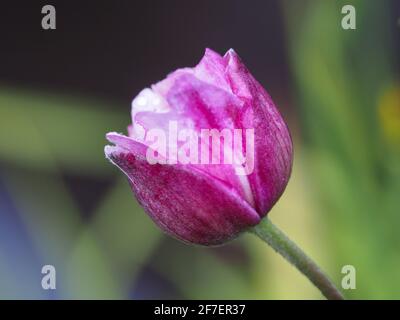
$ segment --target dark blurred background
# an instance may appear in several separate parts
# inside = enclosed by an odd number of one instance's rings
[[[0,5],[0,298],[258,298],[321,298],[320,294],[299,274],[256,239],[246,235],[224,247],[210,249],[189,247],[166,237],[152,223],[135,201],[124,178],[104,159],[105,132],[124,131],[130,120],[130,101],[141,89],[160,80],[176,68],[196,65],[207,46],[222,54],[230,48],[234,48],[254,75],[269,92],[289,124],[295,144],[295,167],[287,191],[270,214],[271,219],[284,229],[340,283],[342,265],[354,265],[357,271],[357,289],[345,292],[349,298],[400,298],[400,237],[398,233],[400,222],[400,95],[399,75],[400,33],[400,1],[335,1],[303,0],[295,1],[168,1],[9,1]],[[41,266],[53,264],[57,271],[57,291],[44,291],[41,287]],[[357,30],[341,29],[341,7],[350,2],[357,9]],[[49,3],[56,8],[57,30],[43,30],[41,8]]]

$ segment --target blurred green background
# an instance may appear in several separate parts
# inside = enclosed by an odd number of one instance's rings
[[[239,299],[322,299],[320,293],[290,265],[254,236],[246,234],[225,246],[214,248],[191,247],[165,236],[150,220],[136,202],[124,177],[104,158],[105,132],[124,131],[130,120],[130,99],[144,87],[162,78],[174,68],[196,64],[206,45],[222,53],[232,46],[272,96],[285,117],[293,136],[295,151],[293,174],[285,193],[268,216],[319,263],[340,287],[342,277],[341,270],[345,264],[356,267],[356,289],[343,292],[349,299],[400,299],[400,88],[399,65],[400,7],[398,1],[288,1],[208,1],[171,2],[153,1],[133,5],[129,1],[96,3],[90,0],[79,8],[56,2],[58,28],[50,35],[39,29],[41,1],[20,7],[22,19],[17,26],[4,19],[0,74],[0,298],[69,299],[121,298],[126,299],[166,298]],[[41,288],[41,267],[46,264],[54,265],[57,273],[57,289],[46,291]],[[341,9],[344,4],[353,4],[357,11],[357,30],[341,29]]]

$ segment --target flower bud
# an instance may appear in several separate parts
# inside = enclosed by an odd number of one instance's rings
[[[137,199],[156,224],[167,233],[185,242],[204,245],[215,245],[228,241],[243,231],[259,223],[272,207],[284,191],[291,173],[292,161],[292,142],[286,125],[268,94],[249,72],[232,48],[223,57],[207,48],[205,54],[197,67],[178,69],[160,82],[144,90],[133,100],[131,112],[132,123],[128,128],[128,136],[112,132],[107,134],[107,139],[115,145],[105,147],[106,157],[124,172]]]

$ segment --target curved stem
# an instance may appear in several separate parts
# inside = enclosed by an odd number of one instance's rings
[[[292,241],[266,217],[256,226],[249,230],[255,234],[268,244],[288,261],[292,264],[316,286],[327,299],[334,300],[343,300],[344,298],[340,291],[335,286],[327,276],[316,264],[313,260],[312,260]]]

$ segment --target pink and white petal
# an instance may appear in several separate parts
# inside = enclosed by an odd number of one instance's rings
[[[166,99],[171,108],[180,112],[182,117],[194,121],[193,125],[198,133],[203,129],[215,129],[221,131],[225,129],[246,128],[244,122],[252,112],[251,106],[246,106],[244,102],[237,98],[233,95],[226,91],[202,81],[191,75],[181,75],[175,82],[168,93]],[[202,170],[224,181],[236,189],[238,193],[253,206],[253,198],[244,177],[240,177],[236,174],[233,166],[227,165],[221,165],[217,166],[209,165],[197,165]]]
[[[244,105],[242,101],[227,91],[203,81],[190,74],[182,74],[176,78],[174,84],[165,96],[169,106],[184,117],[190,118],[195,121],[196,129],[226,129],[241,128],[241,122]]]
[[[229,84],[224,72],[226,65],[225,60],[219,54],[208,48],[206,48],[205,52],[203,57],[197,66],[193,70],[194,75],[199,79],[212,85],[231,92]]]
[[[136,140],[135,139],[116,132],[110,132],[106,134],[107,141],[108,140],[114,144],[118,147],[127,151],[129,151],[137,155],[141,155],[141,156],[145,157],[147,148],[148,147],[141,142]]]
[[[146,131],[156,128],[162,129],[167,137],[169,133],[169,125],[173,120],[178,126],[178,131],[184,129],[190,129],[199,133],[203,129],[214,129],[218,130],[238,128],[242,128],[242,119],[246,118],[247,112],[243,109],[244,103],[233,95],[227,91],[198,79],[194,75],[182,72],[175,79],[175,81],[163,98],[167,103],[169,110],[165,112],[156,112],[154,107],[148,106],[141,111],[137,107],[135,110],[133,127],[138,126]],[[251,191],[244,189],[243,182],[235,173],[235,169],[229,165],[223,165],[219,166],[211,165],[197,165],[204,171],[236,188],[240,194],[252,205]],[[146,100],[152,102],[151,95],[148,91],[146,94]],[[246,110],[252,112],[249,106]],[[141,105],[145,105],[144,101]]]
[[[291,172],[293,157],[293,149],[292,142],[289,131],[283,119],[271,98],[265,90],[254,78],[234,51],[230,49],[223,58],[226,60],[226,74],[229,79],[232,91],[244,101],[251,106],[253,111],[252,124],[246,123],[245,126],[253,126],[255,131],[255,170],[249,177],[250,184],[252,189],[256,205],[256,209],[262,217],[269,211],[279,198],[283,192],[287,184]],[[248,117],[246,122],[251,120]]]
[[[203,245],[215,245],[223,243],[233,238],[247,228],[257,224],[261,220],[256,211],[232,189],[228,188],[225,184],[189,166],[150,165],[142,156],[138,156],[123,149],[109,149],[105,151],[109,159],[123,171],[128,178],[132,189],[137,199],[156,224],[167,233],[185,242]]]

